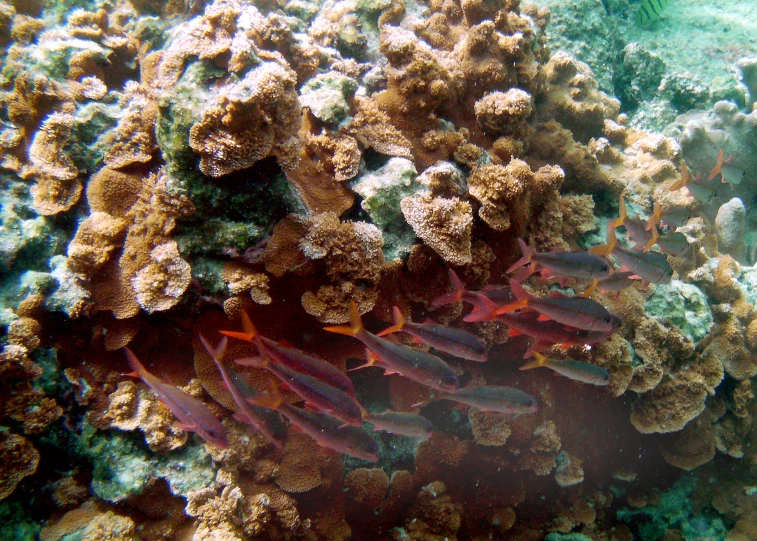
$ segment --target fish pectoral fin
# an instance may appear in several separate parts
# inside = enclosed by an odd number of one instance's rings
[[[546,321],[550,321],[551,319],[551,318],[543,314],[541,314],[537,317],[537,321],[543,322]]]
[[[521,336],[523,333],[515,329],[511,328],[510,328],[508,332],[508,337],[514,337]]]
[[[188,432],[193,432],[196,430],[197,426],[196,424],[179,422],[176,422],[174,425],[175,427]]]
[[[384,371],[385,369],[384,375],[387,376],[397,374],[401,375],[400,372],[399,372],[385,368]]]
[[[310,411],[317,413],[323,413],[322,409],[309,402],[305,402],[305,408],[309,410]]]

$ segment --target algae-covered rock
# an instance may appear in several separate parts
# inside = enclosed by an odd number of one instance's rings
[[[357,81],[340,73],[332,71],[309,79],[303,86],[300,92],[300,100],[303,106],[308,107],[314,116],[330,126],[336,126],[348,117],[350,106],[350,102],[358,87]]]
[[[379,169],[360,175],[351,188],[363,197],[361,206],[368,214],[373,222],[382,232],[384,239],[384,254],[386,259],[390,260],[408,253],[414,242],[415,235],[410,227],[406,222],[400,207],[400,200],[417,192],[423,187],[414,183],[417,173],[413,162],[405,158],[394,157]]]
[[[85,427],[83,436],[81,440],[82,452],[93,460],[93,469],[92,489],[99,498],[112,502],[117,502],[141,493],[156,477],[166,481],[172,493],[176,495],[185,495],[190,491],[212,486],[216,475],[212,460],[202,444],[191,443],[173,452],[164,454],[152,454],[135,436],[115,432],[105,433],[97,431],[91,427]]]
[[[713,317],[707,302],[707,297],[698,287],[678,280],[672,280],[669,284],[657,286],[654,292],[647,301],[645,307],[646,313],[651,316],[671,321],[680,331],[694,342],[698,342],[707,335],[713,324]]]

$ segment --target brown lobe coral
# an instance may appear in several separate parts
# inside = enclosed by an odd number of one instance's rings
[[[448,262],[458,266],[465,265],[471,262],[471,236],[473,222],[471,204],[456,198],[449,199],[422,194],[403,198],[400,204],[403,215],[417,236],[433,249]]]
[[[27,439],[15,434],[0,431],[0,454],[3,458],[3,470],[0,479],[0,500],[4,499],[12,493],[23,478],[35,473],[39,462],[39,453]]]
[[[214,96],[213,102],[206,107],[200,120],[190,128],[189,146],[201,156],[200,169],[209,176],[218,177],[249,167],[266,156],[275,155],[284,163],[293,163],[291,143],[296,136],[300,125],[300,108],[295,87],[296,77],[292,71],[276,63],[266,62],[247,73],[243,79],[237,83],[225,86]]]

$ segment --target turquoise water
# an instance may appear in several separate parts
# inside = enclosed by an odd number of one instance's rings
[[[757,2],[645,0],[660,16],[639,26],[637,1],[373,1],[0,0],[0,7],[0,389],[0,540],[355,540],[742,541],[757,539],[754,377],[757,373],[757,111]]]

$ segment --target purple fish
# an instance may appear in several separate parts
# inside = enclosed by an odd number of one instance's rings
[[[393,317],[395,325],[380,332],[377,336],[382,337],[388,334],[401,331],[406,332],[421,342],[438,350],[461,358],[484,363],[488,357],[488,353],[485,342],[471,333],[462,329],[449,327],[433,323],[414,323],[406,321],[399,308],[395,306],[393,310]]]
[[[510,414],[517,414],[532,413],[538,411],[538,405],[535,399],[529,395],[515,388],[496,386],[481,386],[483,387],[464,388],[454,395],[444,396],[445,399],[462,403],[476,408],[482,411],[495,412]]]
[[[199,337],[205,348],[216,364],[232,397],[238,408],[238,412],[234,417],[243,422],[252,426],[262,433],[266,438],[279,448],[283,448],[285,439],[280,432],[274,432],[277,424],[270,414],[279,417],[275,412],[251,405],[246,399],[256,394],[250,388],[234,370],[227,366],[222,360],[226,351],[227,337],[223,338],[217,347],[213,348],[201,334]]]
[[[367,366],[377,364],[390,372],[396,372],[408,378],[430,387],[449,392],[456,392],[459,387],[457,376],[455,372],[445,361],[434,355],[377,336],[367,331],[363,326],[355,301],[350,301],[350,326],[341,326],[325,327],[324,330],[356,338],[362,342],[370,352]]]
[[[128,362],[134,371],[133,376],[140,377],[157,396],[160,401],[164,403],[179,421],[179,427],[187,431],[194,432],[210,443],[222,449],[227,448],[226,430],[223,425],[203,402],[185,393],[176,387],[165,383],[156,376],[147,371],[130,349],[124,348]]]
[[[374,430],[379,430],[402,436],[422,438],[430,437],[434,429],[432,423],[420,415],[411,413],[386,411],[385,413],[369,414],[365,420],[374,426]]]

